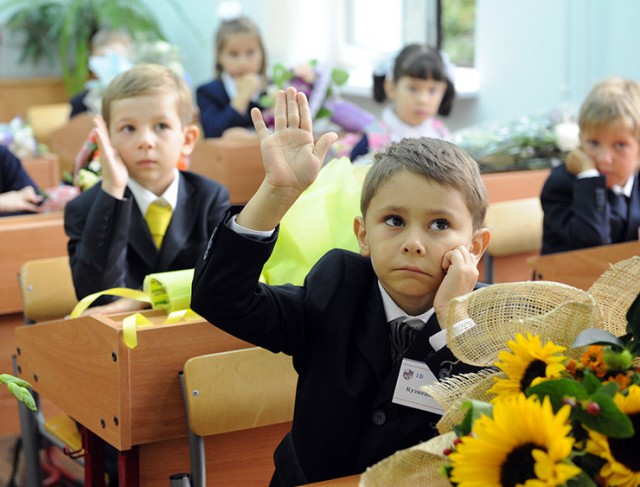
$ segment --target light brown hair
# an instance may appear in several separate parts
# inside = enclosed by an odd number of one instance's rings
[[[183,78],[167,67],[155,64],[138,64],[114,78],[105,91],[102,101],[102,116],[109,127],[111,112],[111,104],[115,101],[139,96],[154,95],[176,94],[176,109],[183,126],[191,125],[193,118],[193,102],[191,92]]]
[[[472,217],[474,231],[482,228],[488,204],[488,199],[485,187],[480,174],[477,162],[470,157],[464,150],[453,144],[443,140],[423,137],[421,138],[406,138],[392,144],[385,150],[375,154],[373,164],[366,177],[363,186],[361,196],[361,208],[362,216],[366,218],[366,212],[371,200],[382,185],[394,174],[400,171],[409,171],[460,192]],[[421,196],[415,195],[416,199]]]
[[[623,124],[635,135],[636,139],[640,140],[640,86],[636,81],[613,77],[602,81],[594,86],[581,106],[578,120],[580,131],[604,125]]]
[[[231,19],[222,21],[214,37],[214,47],[216,55],[216,61],[215,65],[216,73],[216,77],[220,77],[223,71],[221,64],[217,60],[229,37],[236,34],[249,34],[254,35],[259,45],[262,55],[262,62],[260,70],[260,74],[264,77],[266,77],[267,56],[265,51],[264,44],[260,31],[254,21],[245,16],[241,16]]]

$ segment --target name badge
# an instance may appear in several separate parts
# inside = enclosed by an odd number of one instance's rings
[[[397,380],[392,402],[398,404],[442,415],[445,411],[433,397],[421,389],[421,386],[427,385],[437,381],[437,379],[427,365],[423,362],[407,359],[403,359]]]

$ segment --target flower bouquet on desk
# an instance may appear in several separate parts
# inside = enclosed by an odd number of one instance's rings
[[[47,147],[37,142],[32,127],[24,122],[21,117],[17,116],[12,119],[9,123],[0,124],[0,145],[6,146],[17,157],[21,159],[28,157],[38,156],[47,152]]]
[[[446,410],[438,425],[439,436],[427,442],[397,453],[373,466],[362,475],[361,486],[368,487],[387,485],[528,486],[636,486],[640,484],[640,363],[640,256],[615,264],[599,278],[587,292],[565,285],[545,281],[499,284],[487,287],[453,301],[447,320],[447,344],[460,360],[481,367],[492,366],[474,374],[464,374],[424,387]]]
[[[350,75],[345,69],[319,65],[315,59],[308,63],[299,65],[290,69],[281,64],[275,64],[272,71],[271,82],[259,103],[263,108],[263,116],[267,125],[273,126],[273,113],[272,109],[275,99],[275,93],[290,86],[295,87],[297,91],[302,92],[308,97],[312,120],[328,119],[346,131],[358,132],[375,119],[372,115],[354,104],[339,97],[339,88],[346,84]]]
[[[559,164],[570,150],[577,147],[579,130],[577,124],[570,115],[555,110],[548,113],[522,116],[504,123],[484,123],[477,126],[462,129],[452,134],[452,141],[470,154],[480,165],[483,172],[524,169],[534,169],[548,167]]]

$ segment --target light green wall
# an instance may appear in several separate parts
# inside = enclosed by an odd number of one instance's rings
[[[480,72],[481,84],[478,96],[470,100],[458,100],[449,123],[453,129],[486,120],[500,120],[528,113],[536,113],[564,103],[577,107],[593,83],[607,76],[618,75],[640,80],[640,63],[636,62],[638,39],[637,23],[640,16],[640,0],[477,0],[477,66]],[[179,47],[194,87],[213,77],[212,34],[217,24],[216,11],[219,0],[177,0],[189,19],[188,25],[179,18],[166,0],[145,0],[154,8],[170,41]],[[39,76],[54,73],[49,67],[16,67],[16,50],[7,46],[6,35],[0,51],[0,77]],[[264,29],[266,21],[279,18],[277,9],[291,0],[243,0],[243,10]],[[0,13],[0,22],[6,18],[7,13]],[[316,2],[317,8],[323,8],[324,2]],[[308,52],[310,59],[316,54]]]

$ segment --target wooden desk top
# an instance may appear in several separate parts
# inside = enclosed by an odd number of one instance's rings
[[[203,354],[246,348],[251,345],[227,334],[203,320],[164,325],[165,312],[149,310],[142,312],[154,325],[137,329],[138,346],[131,350],[124,344],[122,336],[122,321],[129,314],[95,315],[66,320],[52,321],[16,328],[19,376],[30,382],[35,390],[96,434],[120,450],[128,450],[133,446],[184,437],[187,431],[184,407],[178,373],[188,358]]]
[[[535,279],[558,282],[573,286],[587,291],[595,281],[612,264],[640,254],[640,241],[634,241],[609,245],[544,255],[531,259],[531,264],[534,268]]]

